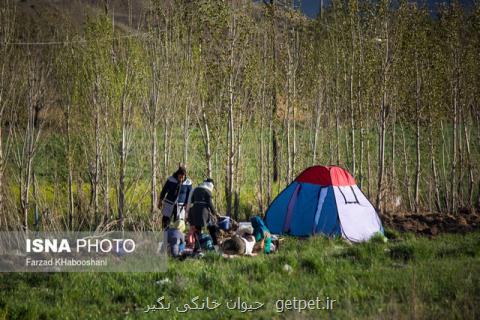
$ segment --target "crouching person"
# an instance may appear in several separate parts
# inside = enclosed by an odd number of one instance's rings
[[[172,224],[174,225],[169,226],[167,230],[167,242],[168,254],[174,257],[179,257],[182,253],[185,247],[185,238],[184,234],[185,228],[185,222],[182,220],[178,220]]]
[[[267,254],[274,252],[277,248],[272,242],[272,237],[268,229],[261,218],[259,216],[255,216],[251,218],[251,222],[253,229],[253,235],[255,239],[259,244],[260,250]]]
[[[212,198],[212,193],[214,185],[212,179],[207,179],[193,190],[189,203],[191,204],[188,214],[188,220],[191,226],[194,226],[194,231],[195,241],[199,241],[201,232],[204,227],[207,227],[212,238],[213,244],[216,246],[218,242],[218,229],[215,225],[218,218],[219,217],[213,205]]]
[[[225,240],[222,245],[222,249],[224,253],[228,254],[239,255],[253,255],[253,252],[255,244],[255,238],[253,235],[253,228],[250,227],[242,232],[243,233],[233,235],[230,239]]]

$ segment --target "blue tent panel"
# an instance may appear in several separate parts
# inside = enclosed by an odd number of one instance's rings
[[[316,212],[315,210],[314,220],[312,226],[312,233],[315,233],[316,226],[318,225],[319,220],[324,203],[327,195],[328,189],[327,187],[322,187],[320,191],[317,207]]]
[[[341,230],[338,217],[337,209],[333,187],[329,186],[328,189],[318,221],[318,222],[315,228],[315,233],[321,233],[330,236],[341,235]]]
[[[299,193],[293,213],[292,222],[290,230],[290,235],[301,236],[306,236],[312,234],[312,227],[320,193],[321,187],[318,185],[307,183],[302,183],[302,187]]]
[[[271,204],[269,208],[266,213],[266,224],[268,228],[271,232],[275,234],[279,234],[283,233],[283,227],[287,212],[288,205],[291,198],[298,184],[297,182],[293,182],[277,196]]]

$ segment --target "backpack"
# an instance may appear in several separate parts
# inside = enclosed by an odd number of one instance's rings
[[[203,234],[200,234],[199,239],[201,249],[209,251],[214,250],[213,240],[212,239],[210,235],[201,233]]]

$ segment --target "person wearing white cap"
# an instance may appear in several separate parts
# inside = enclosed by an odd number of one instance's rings
[[[188,220],[191,226],[195,227],[196,239],[201,233],[202,228],[208,227],[214,245],[217,245],[217,233],[216,222],[219,217],[214,207],[212,200],[212,193],[214,186],[213,180],[209,178],[206,180],[193,190],[189,203],[191,204],[188,213]]]

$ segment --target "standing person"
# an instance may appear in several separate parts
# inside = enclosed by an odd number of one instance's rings
[[[212,238],[213,244],[215,247],[218,243],[217,239],[218,235],[218,229],[216,226],[217,220],[219,217],[213,205],[212,198],[212,193],[214,185],[212,179],[208,178],[206,180],[193,190],[190,201],[191,208],[189,209],[188,218],[190,225],[194,227],[196,241],[198,241],[203,228],[207,227]]]
[[[192,182],[187,176],[186,168],[180,165],[176,172],[168,178],[161,191],[159,201],[162,201],[162,227],[165,229],[170,223],[170,221],[184,220],[189,197],[192,190]]]

